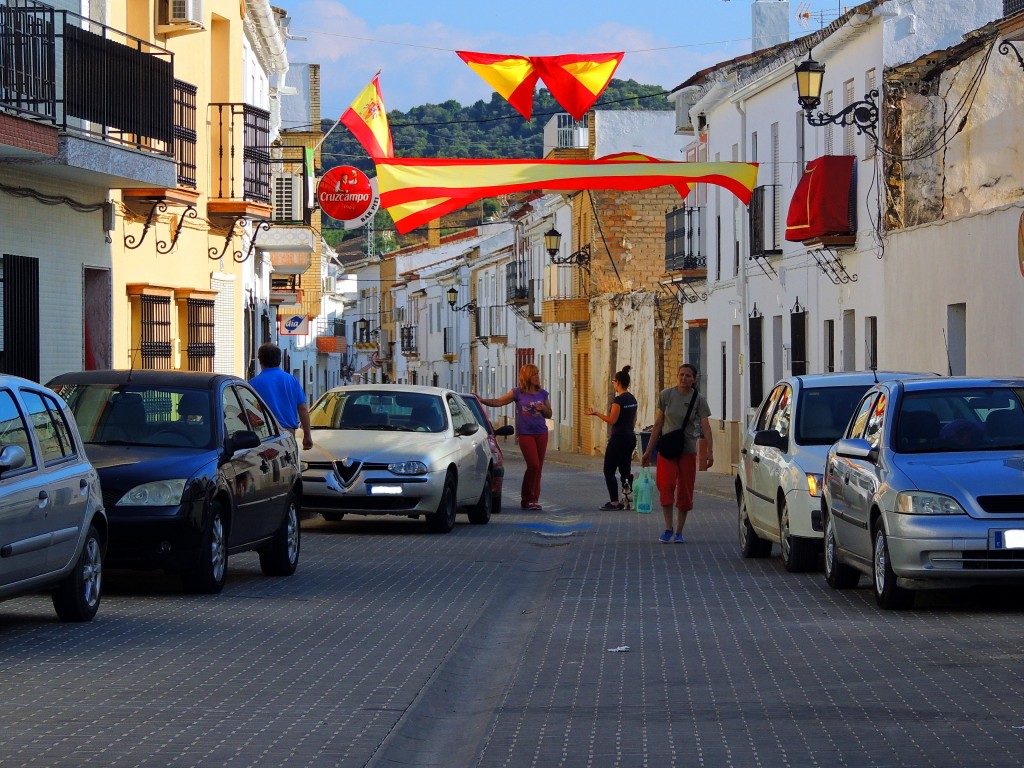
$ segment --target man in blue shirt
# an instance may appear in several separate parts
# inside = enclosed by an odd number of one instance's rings
[[[296,377],[281,370],[280,367],[282,356],[281,348],[270,342],[260,345],[257,355],[262,371],[250,380],[251,385],[265,401],[282,426],[294,433],[300,422],[303,429],[302,449],[308,450],[313,447],[308,410],[305,393]]]

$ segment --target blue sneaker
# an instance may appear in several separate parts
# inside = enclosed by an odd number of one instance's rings
[[[684,537],[680,534],[675,534],[674,539],[673,538],[674,543],[683,543],[685,542]]]
[[[665,530],[659,538],[660,543],[668,543],[672,542],[673,534],[671,530]]]

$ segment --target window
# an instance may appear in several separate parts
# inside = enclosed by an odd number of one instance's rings
[[[763,395],[763,379],[764,375],[763,362],[763,318],[759,315],[749,317],[748,324],[750,390],[750,404],[761,402]]]
[[[142,358],[142,368],[154,370],[171,370],[171,296],[140,295],[140,305],[139,348]]]
[[[214,330],[215,301],[211,300],[189,298],[186,302],[187,307],[188,339],[187,348],[188,370],[193,371],[212,372],[215,353]]]
[[[855,155],[855,146],[854,142],[855,134],[855,126],[851,124],[843,127],[843,141],[844,155]],[[844,83],[844,108],[849,106],[856,100],[854,94],[854,81],[851,79]]]
[[[774,407],[782,394],[785,387],[781,385],[774,388],[762,404],[757,416],[755,423],[755,427],[756,431],[761,431],[770,428],[768,427]]]
[[[874,449],[879,448],[884,426],[884,417],[886,405],[886,396],[883,392],[877,399],[874,406],[869,412],[867,421],[865,426],[864,437]]]
[[[790,430],[790,425],[792,421],[792,393],[791,388],[787,385],[783,385],[775,408],[769,418],[769,423],[768,428],[777,430],[782,437],[788,437]]]
[[[471,423],[475,423],[475,419],[469,407],[465,405],[459,397],[454,395],[448,395],[448,405],[451,412],[453,425],[456,432],[465,425]]]
[[[806,319],[806,311],[794,309],[790,315],[790,339],[791,355],[790,366],[792,375],[803,375],[807,373]]]
[[[223,417],[226,436],[230,436],[239,431],[244,431],[249,429],[249,425],[242,415],[242,408],[232,388],[228,387],[224,389],[222,402],[223,412]]]
[[[873,370],[877,369],[878,365],[877,354],[877,317],[873,316],[865,317],[865,368]]]
[[[262,440],[277,434],[274,421],[252,391],[245,387],[238,386],[236,390],[244,412],[252,430],[258,434]]]
[[[876,398],[876,394],[871,394],[861,401],[861,402],[847,432],[847,437],[863,437],[866,426],[871,415],[874,402]]]
[[[29,390],[21,390],[22,399],[27,409],[30,422],[42,455],[42,463],[46,465],[74,454],[75,448],[70,435],[70,431],[58,404],[53,398]]]
[[[847,310],[843,312],[843,337],[842,360],[842,370],[847,371],[851,371],[856,370],[856,343],[855,320],[856,318],[854,310]]]
[[[826,320],[824,323],[823,335],[824,345],[824,359],[825,365],[824,370],[827,372],[835,372],[835,324],[834,320]]]
[[[833,127],[830,123],[829,125],[824,126],[824,154],[829,155],[834,154]],[[830,91],[825,94],[823,101],[823,111],[830,115],[834,114],[833,103],[834,105],[833,93]]]
[[[8,446],[18,446],[24,450],[26,457],[26,462],[22,469],[36,466],[31,443],[26,426],[12,393],[8,390],[0,390],[0,448]]]
[[[966,375],[967,344],[966,325],[966,303],[947,305],[947,366],[949,375]]]

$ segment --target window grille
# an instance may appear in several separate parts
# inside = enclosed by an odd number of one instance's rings
[[[188,361],[188,370],[193,371],[212,372],[215,352],[214,335],[214,325],[215,306],[213,300],[187,299],[188,339],[187,353]]]
[[[143,295],[140,298],[140,347],[142,358],[142,368],[150,370],[171,370],[171,302],[170,297]]]

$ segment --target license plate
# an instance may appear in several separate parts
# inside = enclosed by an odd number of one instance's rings
[[[994,549],[1024,549],[1024,530],[1016,529],[1011,530],[993,531]]]

